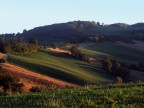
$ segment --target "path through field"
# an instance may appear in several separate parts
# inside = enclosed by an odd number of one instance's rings
[[[55,51],[56,52],[63,53],[71,55],[71,52],[70,51],[58,48],[52,49],[54,48],[46,48],[49,50]],[[93,63],[98,64],[98,61],[95,61],[97,60],[91,57],[89,59],[90,63]]]
[[[68,54],[71,54],[70,51],[58,48],[52,49],[54,48],[48,48],[46,49],[51,50],[57,52]]]

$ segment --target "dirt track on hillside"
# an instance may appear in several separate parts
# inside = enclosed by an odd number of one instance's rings
[[[70,54],[71,54],[70,51],[61,49],[59,48],[54,48],[56,49],[50,48],[46,48],[49,50],[50,50],[61,53]]]
[[[54,48],[56,49],[50,48],[46,48],[49,50],[55,51],[56,52],[63,53],[71,55],[70,51],[61,49],[59,48]],[[89,63],[94,63],[98,64],[98,60],[97,62],[96,59],[95,59],[91,57],[90,57],[89,61],[91,62]]]
[[[29,80],[33,82],[41,85],[48,86],[51,84],[53,84],[57,86],[58,88],[73,87],[77,87],[77,85],[73,84],[63,81],[50,77],[36,73],[33,72],[25,69],[18,66],[13,65],[8,63],[4,63],[3,65],[3,69],[4,67],[5,69],[10,71],[11,73],[15,75]]]

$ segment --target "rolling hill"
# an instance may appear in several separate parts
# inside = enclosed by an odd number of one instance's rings
[[[80,49],[82,52],[96,59],[97,60],[102,60],[105,56],[109,56],[113,58],[114,58],[120,62],[124,63],[124,64],[129,66],[135,64],[135,65],[139,65],[140,62],[144,62],[144,55],[143,57],[144,53],[143,48],[143,44],[142,42],[138,42],[135,44],[128,44],[119,42],[115,43],[107,42],[104,42],[100,43],[86,43],[81,45],[82,47]],[[128,78],[130,81],[140,81],[138,80],[144,81],[144,73],[143,71],[139,71],[131,70],[130,75]]]
[[[115,78],[111,73],[108,73],[103,70],[98,68],[95,64],[91,64],[74,58],[69,55],[68,55],[61,53],[48,50],[44,51],[41,51],[27,55],[23,56],[11,55],[9,61],[14,64],[35,72],[52,77],[58,79],[68,82],[69,82],[81,85],[89,83],[102,83],[113,82]]]
[[[36,37],[41,45],[48,43],[48,44],[60,42],[68,42],[72,40],[72,39],[76,39],[80,37],[88,37],[98,35],[102,35],[108,38],[110,37],[116,39],[133,39],[144,40],[143,37],[142,39],[143,35],[141,38],[138,37],[140,32],[141,33],[143,34],[144,29],[144,25],[143,23],[139,23],[131,25],[130,25],[123,23],[117,23],[108,25],[100,24],[99,22],[89,21],[73,21],[71,22],[63,23],[48,25],[38,27],[32,28],[34,29],[26,30],[24,29],[22,33],[12,34],[1,34],[0,37],[2,37],[6,39],[10,39],[16,36],[18,38],[19,38],[25,42],[28,42],[28,39],[31,37]]]
[[[82,45],[84,49],[81,49],[83,52],[87,54],[97,58],[99,56],[104,55],[108,55],[114,57],[114,58],[119,60],[119,61],[132,64],[132,63],[137,64],[140,62],[143,62],[144,60],[144,51],[143,51],[141,47],[141,49],[136,47],[138,45],[136,44],[127,44],[115,43],[107,42],[104,42],[100,43],[92,43],[82,44]]]
[[[143,48],[144,44],[142,41],[144,41],[144,32],[143,23],[133,24],[135,25],[129,25],[122,23],[118,23],[110,25],[101,25],[98,23],[86,21],[76,21],[72,22],[65,23],[39,27],[29,30],[24,30],[23,33],[13,34],[5,34],[1,36],[7,40],[1,44],[8,47],[6,48],[14,47],[15,54],[10,54],[10,58],[8,60],[9,63],[4,63],[2,68],[9,70],[12,74],[21,78],[20,80],[25,86],[28,93],[32,87],[38,87],[42,85],[48,88],[50,86],[53,88],[48,91],[44,91],[40,88],[43,92],[37,93],[29,93],[20,95],[16,92],[4,91],[3,86],[0,86],[0,99],[1,107],[32,107],[36,106],[41,108],[46,107],[83,107],[81,108],[90,107],[98,107],[103,108],[108,107],[122,107],[126,108],[137,107],[144,107],[144,96],[144,83],[139,81],[144,81],[144,72],[143,68],[144,58],[144,52]],[[77,51],[79,56],[81,53],[88,58],[89,63],[84,61],[69,54],[66,54],[70,51],[60,50],[51,50],[51,48],[47,48],[44,44],[59,43],[65,43],[70,41],[72,39],[76,40],[81,39],[87,39],[86,41],[75,46],[79,46]],[[106,70],[104,66],[102,68],[101,62],[105,56],[110,56],[118,60],[119,67],[114,66],[117,64],[111,64],[111,69],[116,67],[119,70],[113,71]],[[26,51],[34,48],[29,48],[32,43],[27,44],[29,37],[35,37],[39,40],[39,45],[35,43],[35,47],[39,50],[34,52],[24,53],[17,53],[18,51]],[[118,83],[127,82],[134,82],[136,83],[118,84],[113,83],[116,79],[116,76],[118,76],[117,78],[121,78]],[[98,38],[101,40],[91,43],[87,41],[88,38],[83,38],[85,37],[93,38],[96,39]],[[135,43],[131,44],[120,42],[124,40],[133,40]],[[135,66],[142,69],[132,69],[126,65]],[[129,73],[123,74],[123,69],[128,69]],[[10,41],[6,41],[13,37],[18,39]],[[126,75],[126,80],[123,76],[122,77],[118,75]],[[4,55],[0,53],[0,59]],[[122,62],[126,67],[122,68]],[[84,84],[86,86],[79,87]],[[52,86],[57,86],[57,89]],[[24,47],[16,47],[18,46],[24,46]],[[25,46],[28,50],[25,50]],[[120,74],[116,73],[120,71]],[[141,40],[139,41],[134,41],[136,40]],[[70,87],[75,87],[73,89]],[[104,38],[102,40],[100,38]],[[20,42],[17,44],[15,43]],[[90,60],[94,62],[89,61]]]

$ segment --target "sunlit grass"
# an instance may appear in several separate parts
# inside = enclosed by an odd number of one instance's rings
[[[30,70],[46,75],[56,78],[74,83],[78,83],[82,84],[92,82],[100,83],[113,82],[114,80],[114,76],[109,73],[108,73],[101,69],[99,69],[93,64],[88,63],[74,58],[69,55],[59,53],[51,51],[41,51],[39,52],[23,56],[21,56],[11,55],[9,60],[10,62],[23,67]]]

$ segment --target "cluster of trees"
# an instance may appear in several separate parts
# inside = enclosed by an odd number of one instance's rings
[[[28,43],[23,43],[21,39],[14,37],[15,38],[11,38],[11,39],[6,41],[4,38],[0,38],[0,52],[12,54],[27,54],[33,52],[37,52],[38,48],[38,43],[37,39],[33,37],[31,38],[29,38]]]
[[[108,41],[113,42],[120,41],[124,43],[133,44],[134,44],[136,43],[132,40],[136,39],[134,40],[140,40],[137,38],[133,38],[121,36],[122,37],[118,36],[109,36],[98,34],[94,35],[80,35],[76,37],[71,38],[69,41],[71,43],[75,43],[73,44],[78,43],[93,42],[95,43],[98,42]]]
[[[97,34],[95,35],[83,35],[85,36],[81,35],[83,36],[78,36],[71,39],[70,38],[70,43],[78,43],[91,42],[101,42],[105,40],[105,37],[102,35]]]
[[[123,80],[127,81],[128,79],[128,77],[130,73],[130,69],[127,68],[117,61],[116,60],[109,57],[106,57],[108,58],[104,58],[106,59],[102,61],[102,63],[104,70],[105,70],[109,72],[110,72],[119,77],[118,79],[122,78]]]
[[[23,83],[20,83],[20,79],[17,77],[11,74],[10,75],[10,71],[9,73],[8,71],[4,69],[0,66],[0,95],[6,95],[8,93],[19,92],[19,93],[23,92],[23,85],[24,87]]]
[[[89,62],[90,58],[89,56],[80,52],[80,50],[79,50],[77,45],[73,46],[70,48],[71,55],[79,59]]]

